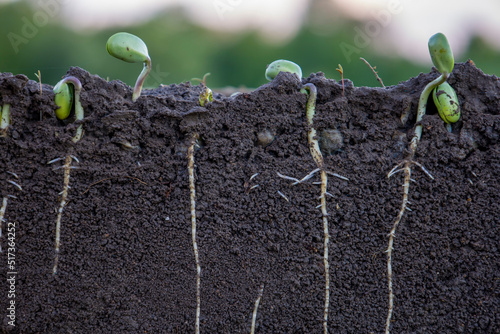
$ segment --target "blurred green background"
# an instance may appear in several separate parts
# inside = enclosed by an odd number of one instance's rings
[[[111,80],[118,79],[133,85],[143,65],[125,63],[107,55],[105,44],[109,36],[118,31],[126,31],[140,36],[148,46],[154,69],[146,81],[145,87],[157,87],[160,83],[167,84],[189,81],[195,77],[201,78],[207,71],[212,74],[208,79],[208,85],[213,88],[231,86],[257,87],[265,83],[264,73],[266,65],[276,59],[285,58],[301,64],[305,78],[312,72],[323,71],[327,77],[339,80],[341,75],[335,70],[340,62],[343,68],[345,78],[351,79],[356,86],[379,86],[372,72],[358,57],[361,56],[368,60],[376,69],[386,85],[393,85],[424,72],[431,71],[429,66],[417,65],[401,58],[392,58],[379,55],[370,47],[363,48],[359,54],[352,54],[352,62],[347,62],[339,47],[342,41],[352,42],[355,34],[353,28],[364,23],[347,19],[321,20],[322,29],[318,29],[317,11],[310,7],[306,18],[299,32],[291,39],[283,43],[273,43],[255,31],[233,32],[212,31],[189,20],[181,8],[171,9],[159,13],[148,22],[125,28],[77,30],[65,26],[58,20],[51,20],[45,25],[38,27],[32,38],[20,39],[7,33],[13,32],[24,38],[20,31],[25,23],[21,18],[32,18],[36,11],[29,1],[18,1],[9,3],[0,3],[0,72],[22,73],[34,80],[38,80],[34,74],[40,69],[43,82],[54,85],[66,72],[70,66],[78,66],[92,73]],[[480,38],[475,36],[471,41],[464,57],[456,57],[457,63],[471,58],[485,73],[500,75],[500,53]],[[13,39],[17,46],[12,47]],[[426,44],[417,47],[427,48]]]

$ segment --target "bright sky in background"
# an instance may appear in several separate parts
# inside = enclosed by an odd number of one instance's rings
[[[382,53],[392,52],[418,62],[430,63],[427,48],[421,46],[426,45],[429,37],[439,31],[447,35],[457,57],[464,51],[471,35],[480,34],[496,47],[500,48],[500,0],[384,0],[320,0],[326,2],[334,2],[344,16],[374,21],[379,14],[391,8],[391,4],[400,9],[398,13],[390,15],[384,27],[370,38],[370,45]],[[259,30],[265,35],[271,38],[289,38],[299,29],[305,14],[309,0],[119,0],[39,0],[35,3],[52,2],[61,3],[67,22],[79,28],[98,28],[113,25],[129,25],[133,23],[147,20],[153,15],[172,6],[181,6],[185,8],[189,16],[197,22],[214,29],[233,30],[252,28]],[[360,24],[359,29],[366,29],[366,24]],[[345,41],[353,45],[355,41]],[[9,2],[9,0],[0,0],[0,2]]]

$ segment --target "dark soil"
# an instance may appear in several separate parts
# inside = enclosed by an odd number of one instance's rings
[[[83,81],[84,135],[76,145],[71,140],[78,124],[66,124],[55,119],[52,87],[45,84],[41,95],[38,84],[22,75],[0,74],[0,104],[11,103],[12,123],[5,138],[0,138],[0,195],[12,195],[6,210],[0,258],[0,314],[4,333],[194,333],[196,304],[196,271],[191,234],[187,149],[192,133],[200,134],[200,148],[195,152],[198,230],[197,235],[201,268],[201,333],[249,333],[254,305],[261,284],[265,285],[257,317],[257,333],[322,333],[324,296],[323,227],[319,202],[319,175],[295,187],[276,173],[302,178],[316,167],[308,148],[305,112],[306,96],[299,91],[301,85],[293,75],[285,73],[251,93],[230,98],[219,95],[204,108],[197,106],[201,85],[178,84],[145,91],[135,104],[131,102],[132,89],[119,81],[108,82],[76,67],[67,72]],[[431,181],[419,168],[413,168],[409,199],[411,204],[397,230],[393,258],[395,304],[392,333],[500,333],[499,277],[500,207],[500,79],[485,75],[470,62],[456,65],[449,82],[456,90],[462,107],[462,118],[449,134],[431,102],[423,120],[424,132],[415,157],[436,179]],[[387,88],[354,87],[347,79],[344,98],[341,84],[317,73],[302,81],[314,83],[319,88],[315,122],[317,130],[337,129],[343,138],[335,147],[323,147],[327,169],[348,178],[349,182],[329,176],[329,198],[331,298],[329,320],[330,333],[383,333],[388,309],[387,254],[388,235],[402,203],[402,173],[388,179],[386,174],[407,155],[405,150],[413,130],[419,94],[438,73],[434,71]],[[62,221],[59,272],[53,277],[55,225],[63,183],[62,161],[50,165],[46,162],[71,153],[79,159],[72,171],[69,194]],[[8,326],[8,308],[7,223],[15,223],[16,327]],[[267,129],[276,136],[266,148],[258,143],[258,133]],[[14,180],[24,189],[20,191],[6,180]]]

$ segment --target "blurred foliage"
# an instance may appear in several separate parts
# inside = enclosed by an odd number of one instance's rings
[[[318,21],[312,12],[299,33],[291,40],[281,44],[268,41],[256,32],[251,31],[242,33],[216,32],[201,27],[187,20],[181,8],[160,13],[150,21],[142,25],[93,31],[77,31],[62,25],[57,16],[44,22],[38,10],[26,0],[0,5],[0,31],[4,32],[0,40],[0,72],[22,73],[36,81],[35,72],[41,70],[43,82],[53,85],[64,75],[70,66],[78,66],[109,80],[119,79],[130,85],[134,84],[142,65],[124,63],[108,55],[105,49],[105,44],[109,36],[118,31],[126,31],[139,36],[147,43],[154,68],[146,81],[145,87],[156,87],[161,83],[166,84],[182,82],[201,77],[208,72],[212,73],[207,84],[212,87],[238,86],[257,87],[266,82],[264,76],[266,65],[277,59],[289,59],[301,65],[304,75],[322,70],[328,78],[340,79],[340,74],[335,70],[339,63],[343,66],[345,78],[352,80],[356,86],[375,86],[379,85],[370,69],[358,57],[364,57],[375,67],[386,85],[393,85],[424,72],[430,71],[430,67],[418,66],[400,58],[389,58],[378,55],[369,47],[362,49],[359,54],[353,54],[351,63],[347,61],[340,48],[341,42],[353,43],[354,27],[364,23],[326,18],[321,22],[322,26],[318,29]],[[474,38],[466,54],[486,73],[500,75],[499,53],[479,38]],[[11,46],[13,37],[19,44],[15,47]],[[22,32],[28,28],[29,38]]]

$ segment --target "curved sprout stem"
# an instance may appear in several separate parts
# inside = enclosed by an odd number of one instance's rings
[[[81,104],[80,97],[81,87],[81,83],[79,86],[75,85],[75,117],[77,121],[81,121],[84,117],[84,113],[83,108]],[[77,129],[76,133],[72,140],[75,143],[79,141],[82,137],[83,135],[83,128],[82,124],[80,124]]]
[[[81,105],[80,96],[82,85],[79,79],[73,76],[68,76],[62,80],[62,83],[71,83],[74,88],[74,96],[75,116],[75,120],[79,121],[83,120],[84,116],[83,106]],[[75,143],[81,139],[83,135],[83,128],[81,123],[77,129],[76,133],[72,140]]]
[[[426,112],[427,103],[429,96],[434,88],[446,81],[449,75],[446,71],[437,78],[426,85],[420,96],[419,101],[416,121],[416,125],[414,137],[412,138],[411,145],[415,145],[415,151],[416,149],[416,142],[420,140],[422,132],[422,126],[420,123],[422,119]]]
[[[303,89],[306,93],[308,95],[308,99],[306,107],[306,116],[308,123],[309,127],[308,136],[308,141],[311,154],[319,169],[322,169],[324,164],[324,160],[320,150],[319,145],[317,138],[317,132],[315,128],[313,128],[313,119],[315,114],[315,110],[317,95],[317,90],[315,86],[310,83],[305,84]]]
[[[145,80],[151,70],[151,59],[149,56],[144,63],[144,66],[136,82],[133,93],[132,100],[134,102],[136,101],[141,94],[142,88]]]

